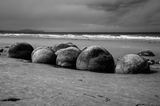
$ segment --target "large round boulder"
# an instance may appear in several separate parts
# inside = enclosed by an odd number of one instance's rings
[[[68,43],[61,43],[56,45],[52,48],[55,52],[61,49],[67,48],[70,47],[74,47],[79,48],[77,46],[70,42],[66,42]]]
[[[29,60],[31,59],[31,54],[33,50],[33,47],[28,43],[22,42],[18,42],[20,43],[16,43],[10,46],[8,52],[8,56],[14,58],[24,59]]]
[[[111,73],[115,72],[114,71],[115,66],[113,57],[112,56],[105,48],[97,46],[89,46],[91,47],[87,47],[83,49],[83,50],[78,57],[76,63],[76,68],[82,70],[86,70],[98,72]]]
[[[54,52],[54,51],[49,48],[45,47],[39,47],[35,49],[32,53],[32,62],[34,63],[38,63],[51,64],[55,64],[56,60],[56,56]]]
[[[116,69],[115,68],[116,73],[128,74],[131,73],[129,74],[144,73],[148,73],[150,70],[149,65],[146,59],[143,58],[136,54],[128,54],[120,58],[117,62]]]
[[[138,53],[136,53],[140,56],[155,56],[155,54],[150,50],[146,50],[142,51],[141,51]]]
[[[75,47],[69,47],[67,48],[61,49],[56,52],[55,54],[57,55],[56,62],[57,65],[63,67],[71,68],[75,68],[76,66],[76,62],[77,58],[79,55],[81,51],[81,50]]]

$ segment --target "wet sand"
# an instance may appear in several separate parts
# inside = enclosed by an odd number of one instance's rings
[[[152,73],[148,74],[136,74],[134,75],[128,74],[129,75],[117,74],[97,73],[93,72],[84,71],[61,68],[49,65],[31,63],[23,60],[17,59],[9,58],[4,55],[0,56],[0,106],[160,106],[160,65],[151,65]],[[93,45],[97,45],[105,47],[113,56],[115,60],[119,57],[125,54],[130,53],[136,53],[142,50],[150,49],[154,52],[156,56],[152,59],[160,60],[160,42],[156,41],[117,40],[79,40],[57,39],[29,38],[15,38],[1,37],[0,42],[0,47],[3,47],[12,44],[16,42],[27,42],[31,44],[35,47],[40,46],[52,46],[58,43],[65,42],[71,42],[77,45],[81,49],[87,46]]]

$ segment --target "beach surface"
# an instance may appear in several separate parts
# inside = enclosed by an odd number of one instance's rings
[[[56,67],[51,65],[41,64],[37,64],[26,61],[20,59],[8,58],[5,53],[0,56],[0,106],[160,106],[160,64],[151,65],[151,73],[147,74],[114,74],[100,73],[85,71]],[[0,47],[5,47],[16,42],[27,42],[31,44],[35,48],[39,46],[53,46],[58,43],[71,42],[76,45],[81,49],[88,46],[94,45],[98,45],[103,47],[107,49],[113,56],[116,63],[116,59],[126,54],[131,53],[136,53],[142,50],[152,50],[156,56],[151,58],[157,61],[160,61],[160,41],[138,40],[91,40],[69,39],[56,39],[42,38],[20,37],[0,37]]]

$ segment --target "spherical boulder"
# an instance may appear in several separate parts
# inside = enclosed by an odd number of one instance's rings
[[[142,51],[141,51],[138,53],[136,53],[140,56],[155,56],[155,54],[150,50],[146,50]]]
[[[18,42],[20,43],[16,43],[10,46],[8,52],[7,51],[8,57],[15,58],[23,59],[30,60],[31,58],[31,54],[33,50],[33,47],[28,43],[22,42]]]
[[[56,56],[54,52],[54,50],[53,52],[50,48],[44,47],[39,47],[35,49],[32,53],[32,62],[34,63],[38,63],[51,64],[55,64],[56,60]]]
[[[76,63],[76,68],[82,70],[86,70],[98,72],[109,73],[113,73],[114,71],[115,66],[113,57],[112,56],[105,48],[97,46],[91,46],[89,47],[83,49],[83,50],[78,57]]]
[[[81,50],[75,47],[69,47],[67,48],[62,49],[58,50],[55,54],[57,55],[56,62],[56,64],[59,66],[70,68],[75,68],[76,66],[76,60],[81,51]]]
[[[117,62],[116,69],[115,68],[116,73],[126,74],[143,73],[148,73],[150,70],[149,65],[146,59],[143,58],[136,54],[128,54],[120,58]]]
[[[61,49],[67,48],[70,47],[74,47],[79,48],[77,46],[70,42],[66,42],[68,43],[61,43],[56,45],[52,48],[55,52]]]

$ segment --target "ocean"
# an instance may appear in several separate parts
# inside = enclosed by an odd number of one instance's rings
[[[114,39],[112,40],[117,39],[117,40],[119,39],[136,40],[160,40],[160,34],[103,34],[105,33],[101,34],[90,34],[86,33],[85,35],[85,33],[81,34],[69,34],[71,33],[65,34],[62,33],[58,34],[34,34],[18,33],[0,33],[0,37],[27,37],[42,38],[57,38],[72,39],[80,39],[95,40],[101,40]]]

